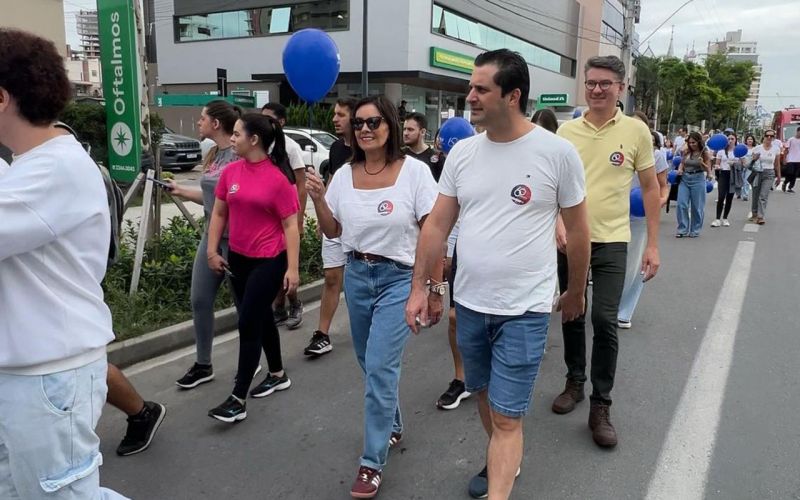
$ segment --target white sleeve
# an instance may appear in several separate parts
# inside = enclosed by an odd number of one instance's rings
[[[563,208],[569,208],[580,204],[585,198],[585,174],[583,165],[576,149],[570,145],[566,152],[562,157],[559,172],[557,190],[557,197],[558,205]]]
[[[654,152],[655,156],[656,175],[669,169],[669,165],[666,159],[664,152],[659,150]]]
[[[290,138],[286,137],[287,149],[287,153],[289,158],[289,162],[292,170],[301,170],[305,169],[305,164],[302,155],[302,151],[298,143]]]
[[[9,164],[5,162],[1,157],[0,160],[0,175],[2,175],[10,168]]]
[[[345,164],[338,170],[329,182],[326,192],[325,200],[334,217],[340,225],[342,224],[340,216],[340,201],[344,196],[343,190],[345,186],[342,180],[344,177],[343,171],[349,170],[349,164]]]
[[[415,216],[418,221],[429,214],[433,208],[438,194],[437,188],[437,184],[428,166],[422,162],[418,162],[420,166],[416,170],[415,209]]]

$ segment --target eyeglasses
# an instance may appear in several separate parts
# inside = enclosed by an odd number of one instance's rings
[[[365,123],[370,131],[374,131],[380,126],[383,121],[383,117],[379,116],[371,117],[365,119],[361,118],[355,118],[350,121],[354,131],[360,131],[363,127]]]
[[[768,134],[764,136],[767,138],[773,138],[776,136],[773,134]]]
[[[588,80],[584,83],[587,90],[594,90],[598,86],[604,91],[609,89],[612,85],[616,84],[623,83],[622,81],[616,81],[606,80],[600,81]]]

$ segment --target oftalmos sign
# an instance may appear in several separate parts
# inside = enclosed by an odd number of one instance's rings
[[[134,0],[98,0],[98,18],[101,46],[101,62],[103,73],[103,85],[107,116],[109,169],[113,178],[120,181],[129,182],[134,181],[140,170],[142,147],[138,63]]]

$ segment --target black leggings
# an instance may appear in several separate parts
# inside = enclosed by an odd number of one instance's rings
[[[722,218],[727,219],[730,212],[734,195],[734,191],[732,188],[732,171],[728,170],[721,170],[717,172],[718,186],[718,194],[716,210],[716,219]],[[724,216],[723,213],[723,205],[724,207]]]
[[[230,269],[233,274],[231,281],[239,306],[239,317],[238,326],[240,337],[238,369],[233,393],[237,398],[245,399],[260,359],[262,347],[266,356],[270,373],[275,373],[283,370],[279,332],[275,324],[271,306],[282,286],[287,267],[286,251],[273,258],[251,258],[238,254],[231,250],[229,254]]]

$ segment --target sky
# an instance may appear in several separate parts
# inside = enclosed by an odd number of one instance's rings
[[[708,41],[723,40],[726,32],[742,29],[742,41],[756,41],[760,62],[763,66],[761,90],[759,101],[766,111],[773,111],[792,105],[800,106],[800,0],[692,0],[640,47],[643,52],[649,44],[655,55],[665,55],[668,49],[671,29],[674,24],[674,49],[676,57],[683,57],[693,44],[697,53],[706,52]],[[686,0],[641,0],[641,11],[640,22],[636,27],[640,40],[644,40]]]
[[[705,52],[708,42],[724,39],[726,31],[743,30],[743,41],[758,41],[759,62],[763,65],[763,70],[759,103],[769,112],[792,105],[800,106],[800,0],[692,0],[640,47],[643,52],[648,44],[656,55],[665,55],[668,48],[671,29],[674,24],[674,48],[676,56],[681,57],[694,45],[696,52]],[[686,0],[641,0],[640,22],[636,27],[640,40],[644,40]],[[96,0],[63,0],[66,20],[67,42],[74,46],[78,45],[75,17],[75,12],[81,9],[96,9]]]

